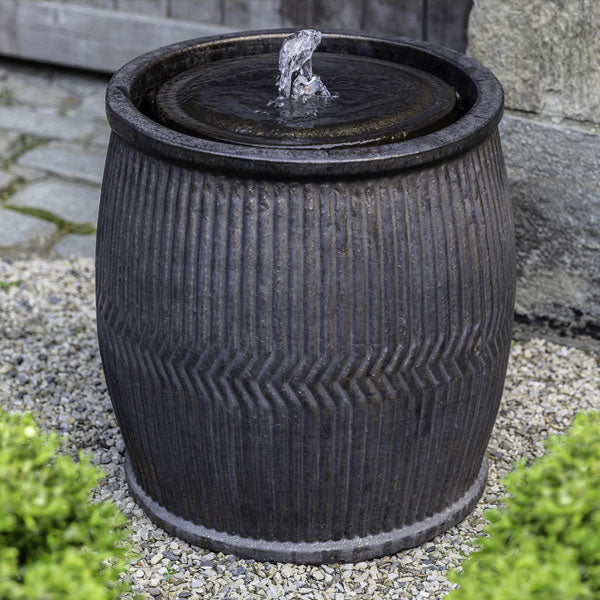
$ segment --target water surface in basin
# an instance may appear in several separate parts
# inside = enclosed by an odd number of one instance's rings
[[[155,97],[159,121],[171,128],[194,136],[242,144],[271,147],[276,146],[337,147],[395,142],[422,135],[441,128],[456,120],[459,111],[455,90],[441,79],[423,71],[397,63],[363,56],[316,52],[313,57],[313,68],[331,93],[331,98],[319,96],[300,102],[272,103],[279,74],[279,58],[276,53],[246,56],[220,60],[202,65],[181,73],[162,85]]]

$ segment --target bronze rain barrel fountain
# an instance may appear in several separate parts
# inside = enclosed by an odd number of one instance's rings
[[[468,57],[429,43],[388,36],[338,31],[313,32],[265,31],[194,40],[159,49],[133,60],[115,74],[107,90],[107,111],[112,131],[104,177],[97,241],[97,301],[99,342],[108,387],[127,450],[125,470],[132,493],[154,521],[169,532],[195,544],[256,559],[301,562],[353,561],[387,554],[422,543],[466,517],[482,494],[487,476],[486,448],[501,398],[510,346],[515,286],[514,232],[498,130],[504,98],[500,84],[488,70]]]

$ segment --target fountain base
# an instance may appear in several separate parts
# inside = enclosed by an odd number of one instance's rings
[[[251,559],[304,564],[309,563],[317,564],[360,561],[393,554],[400,550],[417,546],[432,538],[464,519],[473,509],[483,493],[487,481],[488,469],[487,456],[483,461],[477,477],[461,498],[443,510],[421,521],[389,531],[348,539],[307,542],[291,542],[276,540],[255,539],[219,531],[193,523],[174,514],[153,500],[141,487],[134,472],[128,454],[125,458],[125,474],[131,493],[154,523],[169,533],[190,543],[216,551]]]

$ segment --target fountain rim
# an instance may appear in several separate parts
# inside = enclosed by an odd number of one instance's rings
[[[501,84],[491,71],[475,60],[454,50],[428,42],[405,37],[348,30],[322,29],[323,38],[337,38],[356,43],[364,42],[386,44],[398,47],[408,46],[422,54],[460,70],[476,88],[476,100],[467,112],[451,124],[426,135],[388,144],[320,149],[296,147],[271,148],[245,145],[196,137],[175,131],[149,117],[136,107],[132,99],[132,87],[144,71],[166,60],[173,59],[184,53],[222,43],[246,43],[266,37],[283,39],[298,29],[270,29],[196,38],[155,49],[132,60],[115,72],[106,90],[106,112],[112,131],[144,152],[164,159],[217,170],[234,171],[241,174],[312,176],[349,176],[411,169],[462,154],[487,139],[497,127],[503,112],[504,94]]]

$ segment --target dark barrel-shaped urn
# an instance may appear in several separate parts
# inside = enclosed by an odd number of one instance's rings
[[[184,42],[141,56],[116,73],[107,90],[107,111],[112,131],[105,170],[97,238],[97,301],[99,342],[108,387],[127,451],[125,467],[131,491],[153,520],[166,530],[197,545],[258,559],[303,562],[351,561],[386,554],[424,542],[468,515],[483,492],[487,473],[486,448],[501,398],[510,346],[515,278],[513,223],[498,132],[504,94],[493,74],[470,58],[424,42],[358,33],[324,32],[312,65],[334,97],[314,108],[267,105],[276,94],[277,54],[288,32],[274,31],[232,35]]]

